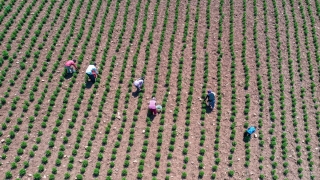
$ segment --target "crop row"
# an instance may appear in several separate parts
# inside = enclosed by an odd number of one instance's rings
[[[44,97],[48,90],[48,85],[45,86],[44,91],[38,102],[38,104],[42,104],[43,100]],[[35,121],[35,117],[31,117],[29,118],[30,120],[28,133],[31,133],[31,130],[33,126],[33,122]],[[36,146],[35,144],[30,152],[29,151],[29,156],[32,157],[35,155],[34,150],[35,152],[38,148],[37,144]],[[43,133],[41,130],[38,133],[38,138],[36,138],[36,142],[38,145],[41,141],[40,135],[41,137]],[[48,121],[48,119],[46,118],[44,118],[44,122],[41,124],[42,128],[45,128],[46,126],[46,121]],[[58,95],[56,94],[60,91],[58,86],[58,88],[54,91],[54,95]],[[25,169],[21,169],[22,174],[19,175],[24,175],[25,173]],[[24,140],[28,140],[28,135],[25,135]],[[38,111],[38,107],[40,106],[35,106],[35,111]],[[46,112],[48,113],[46,114],[50,116],[50,112]],[[36,81],[39,81],[39,78],[36,78]],[[70,3],[71,6],[74,3]],[[54,96],[50,97],[52,98],[56,97]],[[27,167],[29,166],[25,166],[25,168]],[[42,101],[41,99],[42,97]],[[49,152],[48,154],[50,154]],[[26,164],[25,162],[24,164]],[[26,106],[26,103],[25,104]]]
[[[2,15],[0,15],[0,24],[1,26],[2,22],[7,15],[12,11],[12,7],[14,6],[17,1],[18,0],[12,0],[4,7],[4,11]]]
[[[130,165],[130,161],[131,157],[129,153],[131,152],[131,148],[134,144],[134,140],[135,126],[138,119],[136,113],[133,118],[133,121],[131,125],[129,138],[128,143],[126,150],[127,155],[126,156],[123,164],[123,168],[121,172],[121,176],[125,177],[129,174],[127,169]],[[147,27],[146,24],[148,16],[148,12],[150,3],[148,0],[146,6],[145,4],[143,23],[143,27],[139,37],[138,46],[136,50],[136,52],[133,58],[133,63],[135,64],[131,69],[131,73],[135,72],[136,68],[137,58],[140,52],[141,45],[144,38],[145,32]],[[135,17],[134,27],[132,30],[132,34],[130,39],[130,43],[133,42],[134,34],[137,25],[139,9],[140,8],[137,4],[136,9],[136,13]],[[125,109],[122,114],[123,116],[123,122],[121,126],[122,127],[121,129],[125,127],[125,123],[127,120],[127,112],[128,106],[126,106]],[[129,82],[128,81],[128,86],[129,92],[132,91],[132,84],[133,78],[131,78]],[[157,17],[157,12],[158,10],[159,0],[156,5],[154,10],[155,14],[154,16]],[[126,98],[125,103],[129,103],[130,98],[130,94],[128,93],[127,92],[125,99]],[[139,106],[136,112],[140,110],[142,101],[139,101],[138,104]],[[138,95],[140,96],[142,95],[144,91],[143,91]],[[130,77],[135,77],[132,73]],[[110,163],[110,168],[114,168],[111,165]],[[112,169],[108,170],[108,171],[112,172]],[[120,77],[120,78],[125,76],[124,75]],[[112,177],[108,177],[109,179]],[[110,176],[109,173],[108,176]]]
[[[175,14],[172,33],[170,39],[170,45],[168,55],[168,62],[167,67],[166,82],[170,82],[171,75],[172,69],[173,54],[175,37],[177,29],[178,21],[179,10],[180,0],[178,0],[177,2],[176,0],[175,10]],[[161,114],[157,138],[157,151],[154,158],[155,162],[155,167],[152,171],[153,178],[154,180],[158,173],[158,168],[160,167],[161,153],[161,147],[164,143],[163,144],[163,139],[164,135],[163,134],[165,122],[165,115]],[[169,148],[170,152],[173,152],[174,150],[175,139],[177,135],[177,133],[176,128],[178,127],[174,123],[171,129],[172,129]],[[166,107],[168,101],[168,97],[170,93],[170,86],[167,86],[164,96],[162,100],[162,104],[161,104],[163,108],[167,108]],[[171,163],[167,163],[167,167],[166,172],[167,174],[171,172]],[[172,159],[173,155],[170,153],[167,156],[167,160],[168,160]],[[166,176],[165,179],[169,179],[169,176]],[[173,116],[178,116],[175,112]],[[172,121],[175,122],[175,120]]]
[[[147,69],[147,65],[149,64],[151,43],[152,45],[153,41],[153,34],[155,29],[157,25],[157,21],[159,16],[158,11],[160,3],[160,1],[158,0],[156,3],[154,10],[154,16],[150,33],[148,35],[148,42],[145,49],[146,55],[144,59],[144,65],[142,70],[142,74],[145,74]],[[144,92],[144,88],[139,94],[138,100],[137,103],[137,107],[134,111],[133,121],[131,125],[130,134],[127,149],[127,153],[131,153],[131,148],[134,144],[135,137],[134,136],[136,123],[138,119],[138,115],[141,109],[143,96]],[[134,77],[135,73],[134,70],[137,67],[138,55],[140,51],[140,47],[143,39],[141,35],[140,34],[140,39],[138,44],[139,46],[133,58],[133,67],[131,71],[132,73],[131,77]],[[145,163],[144,159],[141,159],[138,163],[139,165],[137,177],[139,179],[143,178],[144,163]],[[147,146],[149,142],[146,139],[143,143],[143,149],[140,155],[141,158],[144,157],[147,150]],[[145,135],[145,137],[149,137],[150,133],[150,128],[147,127],[144,131]],[[128,163],[127,163],[130,159],[130,155],[127,155],[124,164],[124,168],[126,168]],[[132,87],[132,83],[129,83],[128,86]],[[125,169],[121,170],[124,171]],[[109,176],[109,171],[108,174]]]
[[[8,52],[5,49],[2,53],[3,59],[8,59],[8,63],[7,67],[4,68],[5,70],[11,68],[14,63],[14,59],[18,58],[17,57],[17,53],[22,49],[22,45],[26,44],[25,43],[25,40],[29,37],[30,31],[34,24],[38,14],[43,10],[44,5],[45,1],[43,1],[43,3],[39,5],[39,7],[36,12],[37,13],[33,15],[32,20],[28,21],[31,26],[28,26],[31,28],[26,29],[25,33],[23,37],[20,41],[17,51],[13,53],[13,57],[10,57]],[[18,62],[21,70],[23,70],[26,68],[26,64],[27,60],[30,56],[30,52],[34,46],[38,38],[39,37],[35,35],[33,36],[32,36],[30,44],[25,56],[23,57],[22,58],[22,62]],[[10,87],[15,85],[15,81],[18,79],[20,74],[21,74],[19,70],[17,70],[14,75],[13,79],[9,79],[9,83]],[[41,32],[42,29],[44,24],[46,24],[47,18],[49,17],[45,16],[42,20],[38,26],[38,29],[34,32]],[[3,78],[0,79],[0,85],[2,85],[3,81],[4,81],[6,76],[9,73],[3,73]],[[52,3],[49,7],[47,12],[50,12],[53,7],[54,3]],[[38,56],[35,60],[33,66],[37,67]],[[7,45],[11,45],[9,41]],[[29,74],[31,73],[30,71]]]
[[[260,173],[259,178],[263,179],[264,178],[264,174],[262,174],[263,167],[263,163],[262,165],[264,159],[263,152],[264,148],[263,148],[265,143],[263,139],[264,138],[264,134],[262,128],[263,126],[263,120],[262,120],[264,108],[264,101],[263,84],[262,77],[260,73],[257,73],[257,84],[259,95],[259,114],[258,127],[261,128],[259,131],[259,145],[261,153],[260,152],[259,161],[259,167]],[[254,19],[255,17],[253,29],[254,44],[256,61],[256,66],[257,70],[259,70],[261,65],[259,49],[258,44],[258,35],[257,26],[258,22],[257,17],[258,13],[257,6],[257,0],[254,0],[253,5],[254,3],[254,8],[253,6],[254,12]]]
[[[0,32],[0,43],[2,42],[9,29],[14,23],[14,21],[19,13],[23,8],[25,4],[27,1],[25,0],[23,2],[22,0],[20,4],[17,8],[16,11],[4,26],[6,27]],[[26,9],[26,11],[23,16],[20,20],[18,26],[17,25],[17,29],[14,30],[9,41],[12,40],[14,40],[16,35],[22,28],[22,26],[26,20],[26,19],[31,12],[31,8],[35,5],[36,1],[33,1]],[[6,45],[6,50],[9,51],[11,50],[11,45],[9,44],[10,45]]]
[[[231,86],[232,90],[231,101],[231,114],[230,121],[232,122],[230,126],[231,132],[230,139],[232,142],[232,146],[230,149],[230,154],[228,157],[229,162],[227,166],[232,167],[233,163],[233,153],[235,152],[237,143],[235,140],[236,132],[236,128],[235,130],[236,125],[235,118],[237,114],[236,99],[237,101],[236,88],[236,73],[235,75],[236,69],[236,63],[235,61],[236,57],[234,49],[234,1],[232,0],[230,2],[230,16],[229,25],[230,23],[229,32],[229,44],[231,55]],[[227,174],[231,177],[235,174],[234,170],[229,170]]]
[[[152,93],[152,97],[156,97],[156,94],[158,86],[159,69],[161,60],[161,54],[165,38],[165,33],[167,28],[169,12],[170,2],[170,0],[168,0],[166,4],[165,16],[164,17],[163,24],[161,32],[160,39],[157,51],[157,59],[155,67],[154,84]],[[143,177],[144,165],[145,165],[144,161],[147,155],[148,147],[149,143],[148,139],[150,134],[150,130],[152,123],[150,116],[148,116],[146,120],[147,122],[147,126],[144,131],[145,131],[145,133],[143,145],[140,156],[141,159],[139,163],[137,178],[140,179]],[[158,132],[158,138],[156,151],[157,151],[155,159],[157,161],[159,161],[161,157],[160,150],[161,152],[162,138],[162,133],[164,129],[163,125],[164,125],[165,121],[164,120],[165,106],[163,106],[162,113],[160,120],[160,126]],[[157,176],[158,174],[158,169],[156,169],[160,166],[160,162],[156,162],[156,166],[157,167],[152,170],[152,176]],[[166,103],[164,102],[163,101],[162,105]]]
[[[316,27],[315,25],[316,19],[317,18],[313,17],[312,7],[311,9],[311,4],[310,0],[305,0],[306,3],[308,7],[307,7],[312,29],[312,34],[313,42],[312,40],[315,50],[315,55],[318,67],[318,73],[320,73],[320,57],[319,50],[318,37],[316,33]],[[316,112],[316,126],[318,131],[317,133],[318,141],[320,142],[320,121],[319,116],[320,112],[318,110],[319,105],[314,102],[317,100],[313,99],[315,106],[314,106],[317,111]],[[311,86],[312,97],[315,98],[316,85],[315,85],[312,81]],[[319,13],[318,4],[319,4],[317,0],[316,2],[317,8],[317,9]],[[309,71],[313,69],[312,65],[311,64],[311,68],[309,64]],[[308,61],[310,64],[310,53],[308,56]],[[313,163],[312,161],[312,163],[310,162],[312,165]],[[310,167],[310,164],[309,165]]]
[[[268,35],[269,31],[268,26],[268,18],[267,13],[268,15],[267,2],[265,1],[263,2],[264,20],[265,29],[264,31],[266,39],[266,48],[267,50],[266,55],[267,61],[266,59],[268,72],[267,74],[268,76],[268,82],[269,98],[268,96],[269,104],[269,109],[268,109],[271,122],[272,122],[270,129],[268,131],[271,137],[271,141],[269,145],[271,149],[271,155],[269,158],[271,162],[273,170],[272,168],[271,172],[272,178],[277,179],[278,177],[276,173],[277,162],[275,162],[276,154],[277,139],[275,135],[274,136],[276,124],[275,122],[277,118],[274,109],[275,104],[273,87],[272,80],[273,75],[271,61],[270,63],[271,55],[271,50],[270,39]],[[278,50],[280,48],[280,44],[278,42],[277,47]],[[260,160],[261,162],[265,159],[261,158]],[[263,174],[260,178],[264,178]],[[275,35],[278,37],[279,35],[280,34]]]
[[[169,84],[172,70],[173,54],[175,37],[177,33],[177,31],[179,12],[180,0],[176,0],[175,11],[175,15],[174,19],[173,26],[172,34],[170,38],[170,44],[168,56],[167,72],[165,81],[167,86],[165,94],[162,101],[162,107],[165,108],[168,101],[168,97],[170,93],[170,89]],[[160,126],[158,130],[157,143],[158,147],[157,148],[157,153],[156,153],[154,158],[156,162],[155,163],[155,167],[152,172],[152,176],[157,176],[158,168],[160,167],[161,151],[161,147],[163,143],[163,133],[165,121],[165,117],[163,113],[160,118]],[[176,138],[177,134],[177,125],[173,123],[172,130],[170,143],[169,150],[170,151],[167,156],[167,160],[171,160],[173,156],[171,152],[173,152],[175,147],[174,146],[175,141],[172,141],[172,139]],[[171,172],[171,165],[170,161],[167,165],[166,174],[168,174]],[[175,112],[173,116],[174,119],[173,122],[176,122],[176,118],[177,114]],[[170,179],[168,175],[164,178],[167,180]]]
[[[117,148],[119,148],[123,137],[124,129],[126,127],[127,117],[127,112],[125,109],[122,113],[123,117],[122,120],[121,127],[118,132],[117,137],[117,141],[115,141],[112,151],[111,157],[109,159],[111,160],[110,167],[107,172],[107,179],[111,179],[112,171],[116,164],[115,161],[117,158]],[[127,46],[124,57],[124,62],[122,63],[120,79],[119,80],[121,84],[123,80],[127,62],[128,62],[129,54],[131,46]],[[141,1],[138,1],[136,6],[136,10],[134,24],[133,28],[131,32],[131,37],[129,38],[133,41],[135,37],[135,33],[136,31],[134,27],[136,27],[138,20],[140,12]],[[119,85],[117,90],[116,91],[115,100],[113,106],[114,109],[113,114],[111,119],[113,120],[115,119],[118,108],[119,99],[121,94],[121,86]],[[128,0],[124,17],[124,22],[126,21],[128,13],[127,9],[129,6],[130,2]],[[122,176],[126,176],[128,173],[126,169],[122,170]],[[120,42],[121,37],[119,37],[119,40],[116,51],[117,52],[119,47],[121,47],[121,43]],[[127,154],[126,159],[128,163],[130,159],[131,158]],[[123,22],[123,31],[121,32],[124,32],[125,25]],[[147,5],[147,9],[149,6],[150,0]],[[124,108],[126,109],[129,107],[127,106]],[[120,113],[119,111],[118,114]],[[137,120],[136,118],[135,121]]]
[[[52,168],[52,175],[57,173],[57,168],[62,164],[64,164],[63,159],[67,155],[64,155],[65,147],[69,142],[69,137],[72,133],[73,129],[75,129],[75,125],[77,118],[79,115],[77,110],[82,102],[85,94],[85,84],[82,84],[78,98],[75,103],[73,108],[72,117],[70,120],[68,128],[70,128],[66,130],[66,136],[62,138],[62,143],[63,143],[60,147],[57,158],[55,162],[55,167]],[[85,129],[84,125],[86,125],[86,119],[82,119],[82,125],[77,133],[76,141],[73,149],[71,152],[72,155],[69,157],[69,161],[67,165],[67,169],[69,170],[73,169],[73,165],[75,157],[78,153],[81,141],[83,137],[83,133]],[[89,42],[91,38],[92,32],[94,28],[96,19],[98,15],[99,10],[101,7],[102,1],[99,1],[96,8],[88,33],[82,46],[82,51],[79,57],[79,64],[81,64],[84,58],[84,54],[86,53],[86,49]],[[93,99],[98,87],[98,84],[100,81],[99,77],[96,82],[88,100],[87,107],[83,114],[84,118],[88,117],[93,105]],[[93,1],[89,1],[86,11],[86,15],[82,20],[82,25],[78,34],[78,37],[82,38],[84,27],[85,29],[85,23],[91,10],[91,6],[93,3]],[[105,22],[109,7],[110,7],[111,1],[107,2],[106,10],[101,23],[101,27],[104,27]],[[73,83],[75,83],[76,73],[69,84],[69,87],[73,87]],[[64,174],[65,178],[70,178],[70,173],[68,172]],[[67,104],[68,100],[66,96],[64,98],[64,103]],[[99,34],[103,33],[104,28],[100,28]],[[59,118],[63,119],[64,114],[60,113]],[[82,179],[82,175],[78,175],[77,178]],[[101,64],[99,69],[103,70],[103,66]],[[75,44],[77,44],[76,40],[74,43],[74,48],[76,48]],[[99,117],[103,114],[99,113],[98,116]],[[59,131],[55,131],[52,133],[56,133]],[[96,54],[94,53],[91,55],[93,56]],[[60,111],[62,112],[65,107]],[[90,149],[89,146],[86,150]],[[100,45],[96,43],[96,46]],[[91,138],[95,138],[92,135]],[[97,35],[97,40],[99,37]],[[90,143],[88,141],[88,146]],[[65,75],[63,74],[62,78]],[[61,172],[58,174],[62,174]],[[100,63],[103,64],[103,62]]]
[[[246,44],[247,40],[246,31],[246,22],[247,22],[246,18],[246,14],[247,4],[246,0],[243,0],[243,9],[242,26],[243,30],[242,31],[243,38],[242,45],[242,55],[241,53],[242,61],[242,65],[243,63],[246,79],[245,85],[245,89],[248,89],[249,85],[249,77],[248,79],[249,73],[249,68],[246,62],[246,58],[245,60],[246,54]],[[250,94],[246,94],[245,96],[246,102],[245,100],[244,113],[243,111],[246,120],[249,120],[250,104]],[[246,153],[245,159],[245,163],[244,165],[245,167],[249,167],[250,163],[250,145],[247,141],[245,144],[245,155]],[[249,124],[247,121],[246,121],[244,125],[244,128],[248,128]]]
[[[307,92],[305,87],[301,86],[300,93],[300,97],[302,100],[302,106],[301,106],[303,113],[304,128],[305,134],[304,136],[305,138],[304,142],[306,143],[306,149],[308,153],[308,157],[307,159],[309,167],[309,169],[312,173],[313,169],[313,165],[314,163],[312,160],[313,157],[311,149],[312,149],[311,142],[311,137],[309,125],[309,121],[308,123],[310,111],[308,113],[308,109],[306,103],[306,99],[305,97]],[[315,86],[314,82],[313,69],[311,60],[311,56],[309,43],[308,36],[308,30],[306,18],[303,7],[300,8],[300,13],[303,20],[303,26],[305,41],[305,45],[307,52],[307,59],[309,71],[309,77],[311,82],[310,84],[312,97],[314,97],[315,88],[314,87]],[[301,156],[301,152],[300,150],[296,148],[296,150],[299,150],[297,154],[299,158],[297,161],[297,165],[302,165],[303,161],[300,157]],[[298,169],[299,177],[302,178],[304,173],[303,174],[303,169],[302,167]],[[292,13],[294,14],[295,13],[293,7],[293,1],[289,1],[292,8]],[[310,177],[311,179],[315,179],[315,176],[311,174]],[[303,6],[302,5],[301,1],[298,2],[299,6]],[[313,103],[316,105],[316,99],[313,99]],[[300,77],[302,82],[303,80],[304,82],[304,77]],[[297,59],[302,57],[298,57],[299,54],[297,54]],[[315,46],[317,42],[313,41]],[[315,106],[314,105],[315,109],[317,109],[317,106]],[[307,79],[306,82],[308,82]],[[299,43],[298,46],[300,45]],[[312,87],[313,84],[313,88]]]
[[[220,125],[222,117],[222,100],[221,91],[222,81],[222,77],[221,73],[223,52],[222,49],[222,42],[223,22],[224,16],[223,10],[224,0],[220,0],[219,7],[219,19],[218,44],[217,55],[218,53],[217,64],[217,91],[216,96],[217,100],[216,107],[217,111],[216,126],[215,131],[216,131],[215,135],[214,148],[214,159],[215,157],[214,164],[216,164],[212,166],[212,170],[213,172],[211,176],[211,177],[215,178],[216,176],[216,172],[218,171],[218,167],[221,161],[220,156],[219,149],[220,137],[220,133],[221,125]]]
[[[82,140],[84,136],[84,132],[89,125],[85,126],[87,122],[86,118],[88,118],[93,108],[95,95],[99,86],[100,78],[97,78],[96,82],[93,87],[92,91],[88,100],[87,106],[84,109],[83,117],[82,121],[82,125],[77,133],[76,141],[73,148],[71,152],[71,156],[69,158],[69,162],[63,162],[66,161],[61,158],[66,156],[62,154],[64,150],[61,149],[62,153],[58,154],[58,158],[56,162],[60,159],[62,164],[67,163],[67,171],[70,171],[74,169],[73,163],[76,161],[74,160],[81,150],[78,148],[82,146]],[[111,6],[111,1],[108,1],[100,26],[99,32],[96,36],[94,50],[91,56],[91,60],[94,62],[96,58],[98,48],[100,44],[101,40],[101,35],[104,31],[105,24],[106,22],[106,18],[109,12],[110,4]],[[79,57],[81,62],[83,59],[86,52],[87,43],[91,40],[92,31],[94,30],[96,20],[98,16],[100,9],[102,5],[102,1],[98,1],[96,8],[93,14],[93,16],[89,30],[86,40],[83,45],[83,51]],[[101,120],[102,114],[100,111],[97,116],[98,117],[96,123],[94,123],[94,127],[93,132],[89,138],[87,145],[84,149],[85,149],[84,157],[87,159],[90,155],[91,150],[93,142],[97,133],[97,129]],[[83,96],[85,93],[86,84],[82,84],[79,96],[75,105],[74,106],[74,112],[79,110],[76,109],[80,107],[81,103],[83,100]],[[105,66],[106,57],[105,53],[107,52],[105,47],[103,57],[99,67],[99,71],[102,72]],[[82,175],[85,171],[85,169],[80,169],[81,174],[77,174],[77,179],[83,179]],[[89,1],[89,5],[86,11],[88,15],[90,11],[93,1]],[[78,115],[73,112],[72,119],[75,123]],[[68,172],[64,173],[65,178],[70,178],[71,174]],[[103,99],[106,100],[105,95],[109,92],[107,91],[103,93]],[[84,163],[88,162],[84,160],[80,160],[80,162]],[[114,63],[115,59],[113,57],[112,62]],[[108,75],[108,80],[112,79]],[[68,128],[74,129],[74,127],[72,126]],[[113,68],[110,68],[111,73],[112,72]],[[77,44],[77,42],[74,43]]]
[[[197,40],[198,30],[199,25],[200,0],[198,0],[197,3],[195,18],[195,23],[193,31],[192,44],[192,56],[191,73],[190,84],[188,95],[187,103],[187,112],[186,116],[190,116],[191,112],[189,111],[188,110],[192,109],[190,105],[190,107],[188,107],[189,104],[192,104],[193,98],[194,87],[194,83],[197,65],[197,47],[196,49],[197,44]],[[199,150],[199,154],[197,158],[198,164],[199,162],[198,169],[200,170],[198,176],[200,179],[204,178],[205,174],[203,170],[204,170],[204,163],[203,163],[205,152],[206,154],[206,149],[203,147],[206,139],[206,129],[204,128],[205,124],[204,119],[205,121],[206,111],[204,108],[206,108],[206,104],[202,104],[201,116],[200,118],[201,122],[201,126],[202,128],[200,132],[201,136],[200,137],[199,144],[201,147]],[[202,90],[202,94],[205,95],[206,90],[204,87]],[[190,122],[190,117],[189,120]]]
[[[281,113],[280,117],[281,121],[282,130],[286,132],[286,112],[285,107],[286,105],[285,100],[285,96],[284,75],[282,70],[283,59],[282,55],[281,50],[282,49],[278,48],[278,66],[279,74],[280,94],[280,98],[279,98]],[[281,135],[282,140],[281,141],[281,147],[282,153],[281,151],[282,157],[284,170],[283,173],[286,176],[289,172],[290,171],[286,168],[289,166],[289,162],[287,161],[288,157],[288,154],[287,156],[288,151],[287,146],[288,146],[287,133],[283,132]],[[273,1],[274,12],[275,22],[276,23],[275,30],[276,34],[280,34],[279,29],[279,14],[277,6],[276,1]],[[281,46],[280,35],[276,35],[277,44],[279,44],[279,48]],[[272,165],[273,169],[277,167],[277,163],[275,161]],[[275,174],[274,178],[278,177]]]
[[[16,110],[18,106],[17,107],[18,100],[16,99],[20,99],[19,96],[16,96],[15,98],[16,100],[12,102],[10,109],[9,113],[8,111],[8,115],[10,118],[13,114],[13,110],[14,111]],[[30,104],[28,101],[24,101],[23,109],[23,113],[24,112],[28,111],[28,108]],[[7,97],[9,96],[10,88],[8,88],[7,93],[4,94],[8,94],[4,96]],[[40,79],[36,79],[35,83],[36,82],[39,83]],[[9,149],[9,147],[6,147],[7,152]],[[19,70],[15,71],[20,73],[20,71]],[[47,10],[49,11],[52,9],[50,8]],[[28,130],[29,133],[32,130]],[[9,121],[10,120],[6,121],[9,122]]]
[[[64,97],[62,108],[58,114],[58,118],[55,122],[55,126],[52,131],[53,132],[49,137],[48,147],[42,159],[41,164],[37,166],[38,168],[38,172],[34,174],[34,177],[41,177],[41,174],[44,170],[52,154],[51,150],[55,147],[58,133],[59,133],[61,124],[62,124],[62,120],[67,111],[66,109],[68,101]],[[64,79],[62,74],[59,81],[58,86],[51,97],[49,102],[49,106],[46,114],[43,118],[43,123],[42,121],[41,126],[44,130],[48,126],[47,123],[53,109],[58,98],[59,93],[62,91],[62,87]],[[80,14],[80,10],[82,3],[77,6],[76,13],[70,27],[70,31],[67,35],[63,45],[60,51],[60,55],[62,55],[66,52],[65,50],[71,39],[71,36],[73,36],[75,23],[77,18],[76,17]],[[68,139],[67,137],[71,136],[72,132],[71,129],[74,125],[74,118],[69,124],[69,129],[66,133],[66,136],[62,138],[63,144],[67,143]],[[54,38],[53,44],[57,44],[60,33],[64,28],[68,21],[64,21],[61,25],[57,33]],[[66,92],[66,96],[69,97],[71,92],[72,87],[75,82],[76,74],[70,82]],[[69,19],[74,2],[70,3],[65,18]],[[54,179],[55,175],[53,174],[57,173],[57,169],[53,168],[52,173],[49,177],[49,179]],[[57,68],[53,65],[51,74],[55,72]],[[59,150],[65,149],[65,145],[61,145]],[[60,60],[58,60],[53,64],[58,64]],[[79,115],[77,113],[73,113],[73,116]],[[38,99],[38,103],[44,100]],[[51,62],[51,58],[46,60]],[[51,51],[55,51],[52,48]],[[51,53],[49,51],[47,55]],[[35,110],[38,111],[40,108]],[[50,75],[49,78],[50,81]],[[58,14],[60,13],[55,13]]]

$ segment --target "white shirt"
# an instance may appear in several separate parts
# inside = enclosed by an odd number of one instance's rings
[[[93,65],[89,65],[87,69],[86,70],[87,75],[88,74],[92,74],[92,71],[95,71],[96,74],[98,74],[97,68]]]
[[[143,82],[143,80],[141,79],[134,81],[134,85],[140,88],[142,86]]]

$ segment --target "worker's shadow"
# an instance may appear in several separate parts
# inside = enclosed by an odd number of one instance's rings
[[[86,84],[86,88],[89,89],[92,87],[94,83],[90,82],[92,81],[87,81]]]
[[[134,92],[132,92],[132,96],[136,98],[137,96],[138,98],[139,94],[144,92],[144,89],[140,89],[142,90],[137,90]]]
[[[243,141],[246,143],[250,141],[251,139],[251,135],[247,133],[249,132],[245,131],[243,135]]]
[[[206,112],[207,114],[212,112],[213,110],[210,106],[206,105]]]
[[[74,75],[70,73],[66,73],[65,75],[65,79],[71,79],[73,76]]]
[[[139,96],[140,91],[134,91],[136,92],[132,92],[132,96],[135,98]]]
[[[152,122],[155,118],[156,116],[157,115],[153,115],[151,111],[149,110],[148,109],[147,116]],[[156,114],[159,115],[159,113]]]

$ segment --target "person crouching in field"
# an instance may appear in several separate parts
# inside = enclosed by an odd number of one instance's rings
[[[156,105],[156,100],[154,96],[150,101],[149,104],[149,109],[153,115],[156,115],[157,114]]]
[[[144,77],[142,77],[140,78],[135,81],[134,80],[134,85],[137,89],[136,92],[139,92],[141,89],[144,83]]]
[[[91,82],[94,83],[95,83],[95,79],[97,78],[98,72],[97,68],[96,67],[96,63],[92,64],[94,65],[89,65],[87,69],[86,68],[86,73],[90,79]]]
[[[65,63],[65,67],[67,71],[67,74],[72,74],[72,73],[76,71],[74,70],[75,69],[78,70],[78,67],[77,69],[75,62],[76,64],[76,60],[69,60]],[[72,68],[74,67],[74,69]]]
[[[215,93],[210,90],[208,90],[208,93],[205,99],[204,100],[205,102],[208,98],[208,102],[211,109],[213,110],[215,105]]]

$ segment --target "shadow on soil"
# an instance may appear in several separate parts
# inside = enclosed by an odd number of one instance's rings
[[[250,141],[251,140],[251,136],[245,131],[243,135],[243,141],[246,143]]]
[[[73,76],[74,75],[70,73],[66,73],[65,78],[66,79],[71,79]]]
[[[138,91],[132,92],[132,96],[135,98],[139,96],[140,91],[136,90]]]
[[[207,114],[212,112],[214,110],[209,106],[207,104],[206,108],[206,112]]]
[[[152,122],[156,116],[157,115],[153,115],[150,110],[148,110],[147,115],[148,119],[149,117]],[[156,114],[159,115],[159,113]]]
[[[87,81],[86,84],[86,88],[89,89],[93,86],[93,83],[89,81]]]

